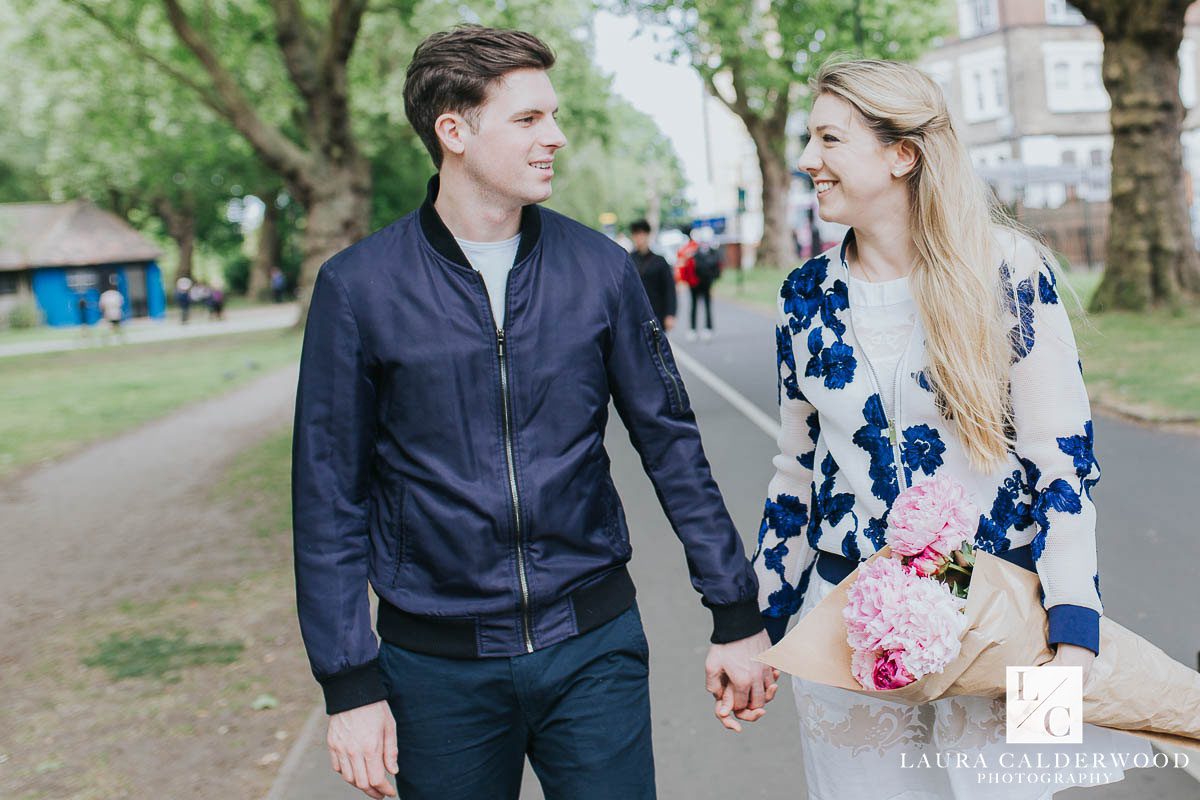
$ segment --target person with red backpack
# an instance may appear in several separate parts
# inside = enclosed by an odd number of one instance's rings
[[[692,230],[690,226],[685,226],[680,230],[688,237],[688,241],[678,251],[676,264],[680,274],[680,280],[689,285],[691,296],[691,305],[690,314],[691,328],[687,335],[689,341],[696,340],[698,333],[702,340],[709,340],[714,333],[711,296],[712,285],[720,277],[721,261],[720,250],[707,240],[700,242],[692,237]],[[697,306],[702,299],[704,303],[706,328],[697,332]]]

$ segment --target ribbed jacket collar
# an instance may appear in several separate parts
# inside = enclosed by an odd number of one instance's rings
[[[434,207],[440,187],[439,176],[435,174],[428,182],[426,198],[420,209],[419,218],[423,233],[437,252],[452,262],[468,269],[473,268]],[[541,216],[537,205],[526,205],[522,210],[520,225],[520,241],[514,264],[519,264],[531,253],[540,239],[541,231]]]

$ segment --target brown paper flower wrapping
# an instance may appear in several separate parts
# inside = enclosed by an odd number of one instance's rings
[[[1039,666],[1051,661],[1054,655],[1046,643],[1047,617],[1040,600],[1038,575],[984,552],[978,551],[965,611],[968,619],[960,653],[941,673],[928,675],[900,689],[881,691],[863,689],[851,675],[851,655],[842,614],[849,587],[858,576],[857,569],[797,623],[779,643],[759,656],[760,661],[800,678],[891,701],[917,705],[946,697],[969,695],[994,698],[1006,695],[1006,666]],[[1140,636],[1103,616],[1100,625],[1100,650],[1084,688],[1083,719],[1090,724],[1123,730],[1161,744],[1200,750],[1200,673],[1186,667]],[[870,558],[889,557],[891,550],[887,546]]]

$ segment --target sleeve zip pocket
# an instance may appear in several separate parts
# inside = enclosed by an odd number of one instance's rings
[[[658,371],[667,394],[671,415],[682,416],[690,411],[690,402],[664,333],[657,320],[649,320],[642,325],[652,358]]]

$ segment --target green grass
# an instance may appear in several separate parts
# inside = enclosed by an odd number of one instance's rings
[[[0,478],[32,463],[61,456],[86,444],[138,426],[192,402],[210,398],[298,359],[300,335],[290,332],[265,332],[107,347],[0,359]]]
[[[94,647],[92,654],[82,660],[85,666],[105,668],[113,681],[129,678],[146,677],[172,682],[179,680],[178,672],[186,667],[210,664],[230,664],[237,660],[244,648],[241,642],[187,642],[187,633],[176,633],[171,636],[149,636],[138,634],[112,634]]]
[[[259,538],[267,538],[282,532],[291,532],[291,499],[287,488],[290,484],[292,430],[288,427],[238,455],[214,489],[214,499],[227,501],[235,509],[243,514],[250,531]]]
[[[1178,313],[1158,311],[1140,313],[1118,312],[1084,315],[1070,296],[1064,296],[1071,312],[1088,387],[1093,399],[1103,404],[1147,418],[1165,420],[1200,420],[1200,308]],[[774,315],[777,293],[787,272],[769,268],[744,271],[740,287],[736,275],[728,275],[717,284],[717,294],[722,297],[741,300]],[[1068,272],[1066,277],[1085,307],[1100,281],[1100,272]]]

